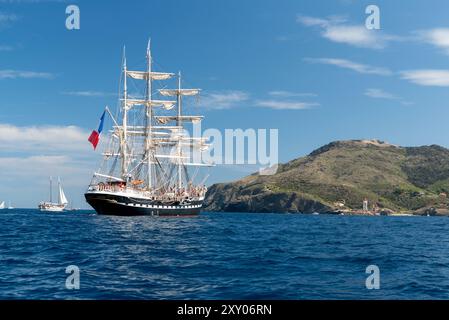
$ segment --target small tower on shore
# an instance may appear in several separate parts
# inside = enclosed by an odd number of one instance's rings
[[[370,210],[368,208],[368,199],[365,198],[363,201],[363,211],[366,211]]]

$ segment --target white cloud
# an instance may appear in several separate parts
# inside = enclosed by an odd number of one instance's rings
[[[36,156],[12,157],[0,157],[0,169],[2,172],[2,179],[9,177],[18,181],[25,181],[17,178],[25,178],[28,183],[32,182],[30,178],[39,177],[44,178],[46,182],[48,176],[66,176],[75,179],[76,175],[82,173],[86,174],[86,171],[92,172],[89,168],[88,164],[82,161],[74,159],[68,156],[62,155],[34,155]],[[88,181],[80,181],[84,185],[88,184]],[[71,184],[68,180],[66,184]],[[93,163],[90,167],[93,168]]]
[[[305,26],[310,26],[308,27],[314,26],[318,26],[324,28],[328,27],[332,24],[331,23],[329,20],[321,18],[306,16],[298,14],[297,17],[296,21],[299,23],[303,24]]]
[[[85,151],[89,150],[89,145],[87,141],[89,132],[75,126],[42,126],[20,127],[8,124],[0,124],[0,144],[3,152],[21,152],[26,153],[35,152],[51,154],[59,153]]]
[[[441,49],[447,54],[449,54],[449,28],[434,28],[436,29],[432,29],[423,31],[418,31],[419,38],[423,41],[431,44]]]
[[[295,110],[308,109],[319,105],[318,103],[297,101],[286,101],[285,98],[306,97],[315,97],[318,95],[311,93],[301,93],[280,90],[276,91],[271,91],[267,94],[280,100],[269,99],[263,100],[256,100],[250,99],[250,94],[243,91],[222,91],[209,93],[202,97],[200,104],[202,106],[209,109],[226,109],[241,106],[248,106],[268,108],[279,110]]]
[[[328,64],[348,69],[364,74],[371,74],[384,76],[388,76],[392,74],[392,73],[389,69],[381,67],[377,67],[359,63],[344,59],[330,58],[305,58],[304,61],[314,63]]]
[[[234,107],[240,104],[249,100],[249,94],[243,91],[237,91],[227,90],[229,91],[211,92],[207,93],[201,97],[200,104],[202,106],[209,109],[226,109]]]
[[[61,93],[64,95],[78,96],[87,97],[100,97],[111,96],[115,96],[118,94],[114,93],[97,91],[65,91]]]
[[[416,84],[426,86],[449,87],[449,70],[435,69],[421,69],[417,70],[410,70],[401,72],[401,78],[409,81]]]
[[[386,47],[386,38],[380,36],[371,30],[366,29],[366,27],[362,26],[332,26],[327,28],[323,31],[322,36],[334,42],[343,43],[359,47],[371,48],[380,49]]]
[[[336,25],[345,23],[347,20],[345,17],[341,16],[334,15],[327,18],[322,18],[307,16],[298,13],[296,21],[299,23],[309,27],[316,26],[318,26],[324,28]]]
[[[345,24],[346,20],[340,17],[320,18],[298,15],[296,21],[301,24],[308,27],[313,27],[315,26],[321,29],[321,36],[333,42],[342,43],[357,47],[376,49],[381,49],[387,46],[388,42],[401,39],[399,37],[386,34],[379,30],[369,30],[363,25],[353,25]]]
[[[400,98],[392,94],[381,89],[374,88],[370,88],[366,90],[364,94],[369,97],[374,98],[386,99],[390,99],[395,100]]]
[[[313,93],[301,93],[297,92],[285,91],[280,90],[278,91],[270,91],[268,94],[272,96],[288,98],[293,97],[317,97],[317,94]]]
[[[414,103],[405,100],[401,97],[394,94],[388,92],[382,89],[374,88],[370,88],[365,90],[364,94],[370,98],[379,99],[393,100],[397,101],[403,105],[410,105]]]
[[[316,106],[320,105],[317,103],[306,102],[290,101],[267,100],[258,100],[254,102],[256,106],[269,108],[279,110],[296,110],[309,109]]]
[[[45,79],[50,79],[54,78],[54,75],[50,73],[44,72],[27,71],[11,70],[0,70],[0,80],[3,79],[30,79],[34,78]]]
[[[305,97],[317,97],[318,95],[314,93],[305,93],[282,90],[274,90],[267,93],[270,98],[263,100],[262,99],[256,100],[251,98],[249,93],[242,91],[233,91],[229,90],[227,91],[211,92],[202,97],[200,104],[202,106],[209,109],[225,109],[242,106],[249,106],[267,108],[278,110],[298,110],[307,109],[321,105],[318,103],[313,102],[295,101],[291,100],[292,98]]]

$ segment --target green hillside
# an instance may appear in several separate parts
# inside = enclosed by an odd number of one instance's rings
[[[262,176],[254,174],[232,183],[214,185],[209,189],[205,203],[205,210],[216,211],[273,212],[334,212],[340,209],[351,210],[361,209],[363,199],[368,199],[371,208],[373,204],[380,209],[388,209],[398,212],[413,212],[432,207],[446,209],[449,202],[444,193],[449,193],[449,150],[436,145],[417,147],[400,147],[374,140],[353,140],[332,142],[314,151],[306,157],[300,158],[279,166],[278,172],[271,176]]]

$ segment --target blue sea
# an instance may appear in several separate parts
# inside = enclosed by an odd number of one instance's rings
[[[449,299],[449,217],[369,217],[278,214],[205,213],[195,218],[123,217],[100,216],[90,211],[81,211],[61,213],[42,213],[36,210],[0,210],[0,299]],[[380,288],[368,290],[365,285],[367,265],[376,265],[379,269]],[[66,268],[69,264],[77,266],[80,272],[79,289],[66,289]]]

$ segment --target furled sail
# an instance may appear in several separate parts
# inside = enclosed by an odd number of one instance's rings
[[[177,121],[178,119],[184,122],[189,122],[196,123],[200,122],[203,118],[203,116],[179,116],[181,117],[175,116],[156,116],[155,118],[159,123],[164,124],[165,124],[171,121]]]
[[[156,107],[162,107],[166,110],[170,110],[176,105],[176,101],[155,100],[147,101],[149,100],[137,99],[127,99],[126,101],[126,105],[127,107],[131,107],[137,105],[142,105]]]
[[[186,96],[194,96],[199,94],[200,93],[200,89],[160,89],[159,92],[162,96],[175,96],[179,95]]]
[[[203,142],[197,143],[199,142],[192,142],[188,143],[182,142],[184,143],[180,143],[180,146],[184,147],[188,147],[197,148],[201,150],[201,151],[205,151],[209,149],[211,146],[211,144],[201,143]]]
[[[214,164],[210,163],[191,163],[183,162],[183,165],[186,166],[190,166],[207,167],[211,167],[215,166]]]
[[[150,134],[147,131],[143,130],[128,130],[127,133],[128,135],[141,136],[146,136]],[[170,137],[172,134],[168,132],[156,131],[152,131],[151,134],[152,137]],[[120,129],[115,129],[118,130]]]
[[[150,72],[135,71],[127,71],[127,76],[133,79],[142,80],[147,80],[149,79],[149,75],[151,75],[151,80],[167,80],[174,76],[174,74],[172,73],[153,72],[149,73]]]

